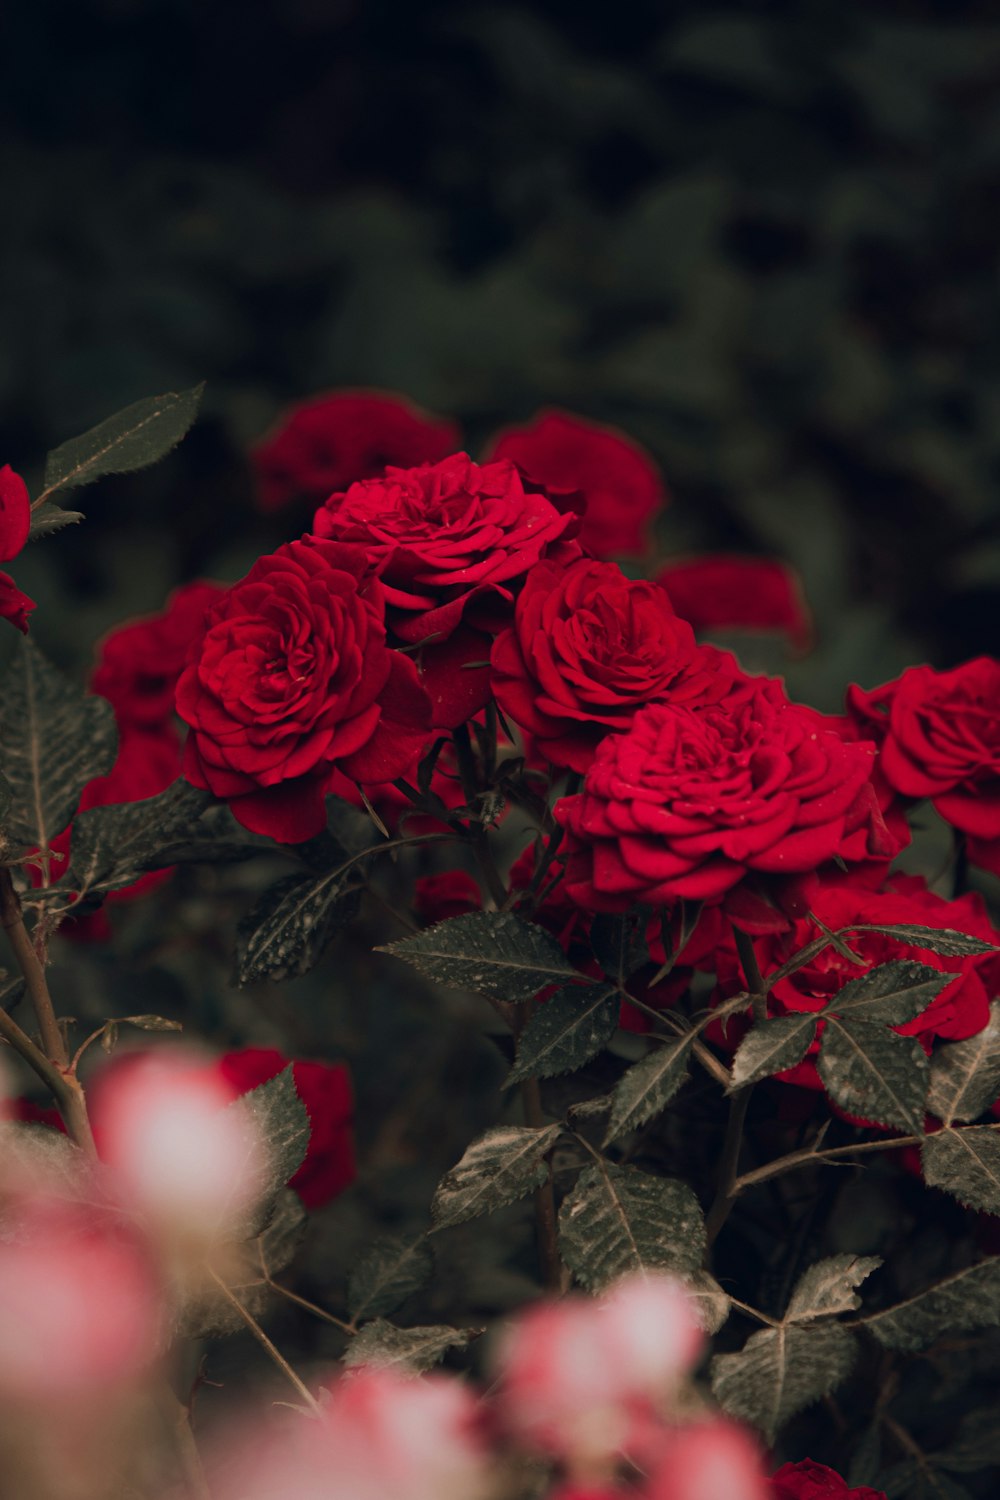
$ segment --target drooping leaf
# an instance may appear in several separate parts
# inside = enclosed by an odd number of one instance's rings
[[[967,1206],[994,1214],[1000,1214],[1000,1127],[971,1126],[957,1129],[946,1129],[925,1138],[921,1150],[923,1175],[928,1185],[943,1188]]]
[[[257,1170],[260,1186],[256,1201],[234,1228],[228,1204],[220,1204],[219,1223],[226,1226],[227,1236],[234,1240],[247,1240],[259,1234],[271,1215],[276,1198],[304,1161],[308,1148],[311,1129],[309,1117],[294,1084],[293,1067],[290,1063],[273,1078],[242,1095],[229,1108],[243,1112],[250,1126],[246,1133],[248,1167]],[[242,1172],[234,1171],[234,1184],[243,1181]],[[262,1162],[259,1154],[262,1146],[265,1154]]]
[[[887,1025],[903,1025],[918,1016],[954,978],[954,974],[909,961],[893,961],[876,967],[855,979],[850,980],[827,1004],[824,1014],[831,1013],[870,1023],[878,1022]]]
[[[930,1112],[950,1125],[953,1121],[974,1121],[1000,1096],[1000,1000],[991,1004],[989,1022],[983,1030],[961,1041],[941,1045],[932,1056],[927,1107]]]
[[[649,959],[645,935],[646,915],[639,911],[630,911],[620,915],[600,914],[594,917],[590,930],[591,946],[604,974],[622,987],[629,977]]]
[[[184,392],[170,393],[136,402],[85,433],[62,444],[47,455],[44,474],[44,494],[85,485],[105,475],[131,472],[155,463],[179,443],[194,421],[205,385],[200,385]]]
[[[919,948],[949,957],[977,955],[996,950],[996,946],[970,935],[946,928],[937,928],[908,924],[883,925],[869,924],[857,924],[844,932],[870,932],[885,935]]]
[[[834,1102],[846,1112],[860,1118],[918,1133],[922,1130],[929,1068],[927,1058],[918,1041],[865,1021],[841,1021],[830,1016],[827,1020],[819,1054],[818,1069],[824,1085]]]
[[[856,1288],[883,1263],[881,1257],[864,1257],[847,1254],[839,1254],[824,1259],[809,1267],[799,1280],[789,1302],[784,1321],[788,1323],[801,1323],[820,1317],[857,1310],[862,1304]]]
[[[74,510],[64,509],[51,500],[45,500],[31,511],[28,538],[31,541],[53,534],[70,525],[77,524],[85,519],[84,513]]]
[[[434,1229],[439,1230],[485,1214],[522,1198],[545,1181],[548,1171],[545,1156],[557,1142],[562,1126],[555,1124],[539,1129],[510,1126],[495,1127],[470,1145],[459,1162],[444,1177],[436,1190],[431,1208]]]
[[[865,1328],[886,1347],[908,1353],[915,1352],[931,1344],[941,1335],[959,1333],[1000,1324],[1000,1258],[993,1257],[952,1275],[901,1303],[870,1315],[865,1320]]]
[[[142,874],[158,866],[161,858],[168,864],[178,860],[165,857],[183,841],[195,841],[200,821],[212,802],[211,795],[179,779],[159,795],[131,803],[104,805],[85,810],[74,822],[70,869],[59,881],[59,889],[70,888],[82,899],[97,897],[132,883]]]
[[[806,1012],[777,1017],[755,1024],[742,1041],[734,1057],[731,1087],[735,1089],[796,1066],[805,1056],[813,1040],[818,1019],[816,1013]]]
[[[113,711],[106,699],[85,693],[56,670],[27,638],[19,638],[12,661],[0,685],[0,769],[10,786],[12,799],[4,831],[10,842],[44,848],[70,823],[86,782],[111,770],[117,751],[117,733]]]
[[[740,1352],[715,1356],[710,1367],[713,1393],[725,1411],[759,1428],[770,1445],[789,1418],[834,1390],[849,1375],[857,1353],[857,1341],[850,1331],[838,1323],[814,1326],[766,1328],[752,1335]]]
[[[346,1366],[370,1365],[418,1374],[435,1366],[450,1349],[465,1347],[472,1336],[470,1332],[445,1325],[433,1325],[401,1329],[378,1317],[363,1327],[344,1352],[343,1361]]]
[[[406,1298],[426,1285],[434,1271],[434,1255],[426,1237],[411,1239],[392,1236],[378,1239],[371,1245],[361,1261],[352,1269],[348,1284],[347,1306],[352,1319],[370,1318],[394,1311]]]
[[[377,949],[403,959],[437,982],[511,1002],[528,1000],[549,984],[580,978],[553,937],[542,928],[509,913],[482,913],[467,914],[448,919],[425,931]]]
[[[572,984],[562,987],[537,1006],[517,1041],[515,1060],[506,1082],[512,1084],[531,1077],[546,1078],[574,1071],[584,1065],[608,1043],[617,1029],[620,1010],[620,1000],[615,990],[596,985],[588,987]]]
[[[360,887],[351,880],[351,872],[341,874],[339,870],[325,875],[296,874],[285,877],[265,891],[250,912],[239,924],[237,944],[237,978],[240,985],[266,979],[274,982],[303,975],[315,966],[332,937],[355,917],[360,899]]]
[[[657,1044],[647,1056],[629,1068],[615,1087],[611,1115],[604,1140],[605,1146],[622,1134],[639,1128],[665,1108],[681,1088],[687,1077],[687,1066],[694,1039],[694,1035],[681,1035]]]
[[[701,1209],[691,1189],[679,1180],[655,1177],[630,1166],[620,1166],[602,1161],[587,1168],[564,1200],[559,1213],[559,1244],[562,1258],[584,1286],[594,1290],[631,1271],[662,1269],[690,1273],[700,1267],[707,1240]]]

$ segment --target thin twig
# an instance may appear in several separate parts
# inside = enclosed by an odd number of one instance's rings
[[[753,1086],[747,1085],[732,1094],[723,1145],[720,1156],[715,1197],[706,1218],[707,1246],[711,1246],[727,1219],[737,1196],[737,1171],[745,1121]]]
[[[750,997],[755,1022],[759,1023],[767,1020],[767,997],[768,987],[761,974],[755,952],[752,937],[734,925],[733,930],[737,949]]]
[[[245,1325],[265,1350],[276,1365],[286,1377],[315,1416],[322,1416],[321,1409],[311,1393],[253,1316],[212,1267],[208,1267],[208,1273]]]
[[[265,1272],[265,1277],[268,1287],[289,1301],[332,1325],[342,1332],[351,1337],[355,1337],[358,1331],[355,1326],[340,1319],[326,1310],[271,1279],[270,1275]]]
[[[803,1166],[817,1164],[858,1153],[896,1149],[922,1143],[924,1136],[913,1134],[863,1142],[817,1151],[810,1147],[786,1155],[738,1177],[733,1184],[734,1193],[739,1193],[749,1187]]]
[[[8,940],[26,984],[26,989],[35,1012],[44,1049],[52,1061],[62,1068],[68,1067],[69,1060],[64,1038],[57,1022],[43,967],[25,926],[20,899],[14,888],[10,868],[0,866],[0,923],[7,932]]]

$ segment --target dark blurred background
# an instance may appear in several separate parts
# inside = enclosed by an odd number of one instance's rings
[[[720,547],[782,552],[800,567],[820,624],[817,654],[789,671],[792,690],[832,707],[849,676],[872,684],[920,657],[945,665],[1000,646],[1000,355],[997,302],[1000,165],[1000,17],[989,0],[777,0],[772,3],[634,0],[626,4],[357,0],[38,0],[6,6],[1,26],[0,457],[34,476],[46,449],[139,397],[208,380],[204,420],[160,469],[86,492],[87,523],[31,550],[18,564],[18,581],[40,600],[34,633],[53,654],[81,665],[97,633],[129,613],[157,608],[174,582],[201,573],[234,577],[284,535],[256,513],[245,451],[289,401],[341,384],[392,388],[462,422],[472,453],[495,425],[526,418],[546,402],[622,425],[657,455],[676,497],[659,537],[663,552]]]

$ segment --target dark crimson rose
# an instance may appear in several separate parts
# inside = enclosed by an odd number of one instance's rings
[[[730,654],[696,644],[692,627],[674,613],[664,592],[655,584],[627,579],[616,564],[581,559],[567,567],[546,560],[533,567],[518,598],[514,624],[495,640],[492,655],[494,693],[503,711],[532,735],[537,750],[552,763],[583,773],[592,762],[597,745],[609,731],[627,729],[638,709],[657,701],[693,705],[715,702],[724,696],[741,673]]]
[[[421,922],[428,926],[461,915],[482,910],[482,900],[480,887],[472,875],[463,870],[450,870],[434,875],[420,877],[415,882],[413,904],[415,913]]]
[[[389,624],[397,639],[412,646],[425,643],[420,654],[421,673],[431,699],[434,725],[454,727],[482,708],[490,698],[489,659],[491,638],[511,617],[514,596],[529,569],[557,547],[560,558],[580,554],[564,540],[579,524],[573,512],[561,513],[543,492],[523,482],[514,465],[503,461],[479,466],[462,453],[435,464],[409,469],[389,468],[384,478],[353,484],[346,492],[332,495],[314,516],[316,536],[360,545],[377,566],[386,599]]]
[[[778,683],[750,683],[745,692],[723,704],[698,708],[658,703],[638,712],[629,731],[602,740],[580,794],[557,803],[554,816],[570,833],[567,888],[573,899],[592,910],[618,911],[637,901],[663,906],[679,898],[714,901],[724,899],[749,873],[770,877],[802,876],[841,853],[861,807],[870,808],[870,773],[875,751],[870,743],[851,744],[816,726],[815,715],[787,701]]]
[[[30,497],[24,480],[7,464],[0,468],[0,561],[9,561],[20,553],[27,540],[30,523]],[[19,590],[10,576],[0,570],[0,617],[7,619],[25,634],[28,630],[28,615],[35,607],[34,601]]]
[[[260,508],[272,512],[298,500],[317,505],[332,493],[382,473],[388,465],[404,467],[441,460],[457,448],[461,437],[455,423],[429,415],[403,397],[388,392],[345,390],[324,394],[290,409],[270,434],[252,449],[251,456],[257,478]]]
[[[228,801],[236,818],[246,827],[288,843],[313,837],[325,825],[323,798],[335,767],[358,782],[383,782],[403,774],[419,751],[427,732],[428,706],[412,661],[386,644],[384,593],[362,548],[314,538],[289,543],[262,559],[212,606],[177,688],[177,710],[191,729],[185,749],[184,774],[193,783]]]
[[[666,589],[676,611],[699,631],[772,631],[785,635],[798,652],[807,650],[812,642],[813,625],[798,576],[788,565],[776,559],[739,555],[715,554],[671,561],[657,576],[656,582]]]
[[[104,637],[98,648],[98,660],[90,681],[91,690],[111,701],[119,727],[136,727],[148,730],[160,729],[173,723],[176,686],[191,645],[203,629],[209,607],[224,594],[224,586],[201,579],[174,590],[162,611],[121,625]]]
[[[889,876],[883,891],[873,891],[840,876],[820,882],[812,898],[811,911],[827,927],[835,932],[856,923],[872,925],[911,925],[958,930],[1000,947],[1000,933],[991,924],[982,898],[976,893],[948,901],[929,890],[923,877],[896,874]],[[935,1036],[954,1041],[976,1034],[988,1023],[990,999],[1000,990],[1000,951],[961,957],[947,957],[903,943],[878,933],[852,933],[845,940],[868,969],[891,961],[912,960],[955,977],[919,1016],[894,1030],[919,1038],[928,1049]],[[770,998],[772,1014],[821,1010],[848,981],[863,971],[829,945],[806,965],[772,987]],[[753,942],[761,972],[768,975],[817,936],[816,924],[805,917],[784,933],[756,938]],[[722,993],[736,993],[744,984],[734,950],[725,947],[719,952],[717,969]],[[811,1088],[821,1088],[812,1056],[780,1078]]]
[[[646,552],[650,519],[670,501],[659,470],[648,453],[624,433],[553,408],[541,412],[525,427],[508,429],[494,438],[486,458],[513,460],[528,478],[553,493],[578,492],[584,497],[586,508],[579,539],[584,549],[599,559]]]
[[[907,669],[899,679],[867,693],[854,686],[849,692],[849,704],[855,714],[886,717],[880,765],[887,780],[901,795],[917,799],[930,798],[941,817],[967,835],[970,859],[1000,875],[1000,661],[981,656],[949,671],[939,672],[926,665]]]
[[[353,1131],[353,1091],[347,1065],[297,1060],[293,1064],[293,1082],[310,1120],[310,1139],[305,1159],[289,1182],[307,1209],[318,1209],[349,1187],[356,1177]],[[241,1095],[276,1077],[290,1062],[278,1049],[247,1047],[226,1054],[217,1062],[215,1071],[234,1089],[234,1096]]]
[[[784,1464],[770,1479],[773,1500],[887,1500],[885,1493],[866,1486],[850,1488],[845,1480],[833,1470],[822,1464],[807,1459],[797,1463]]]

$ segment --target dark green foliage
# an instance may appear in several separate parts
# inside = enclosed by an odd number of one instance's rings
[[[617,992],[598,985],[569,984],[561,988],[538,1005],[518,1038],[514,1064],[507,1083],[514,1083],[530,1077],[547,1078],[579,1069],[606,1045],[617,1029],[621,1001]]]
[[[501,1000],[515,1002],[528,1000],[548,984],[562,982],[576,973],[557,942],[545,930],[510,913],[483,913],[456,916],[416,935],[391,943],[378,950],[404,959],[429,977],[445,985],[467,989]]]
[[[443,1229],[492,1211],[525,1196],[544,1181],[548,1172],[545,1157],[558,1139],[562,1127],[554,1125],[539,1129],[505,1126],[495,1127],[469,1146],[459,1163],[446,1174],[437,1188],[431,1207],[435,1229]]]
[[[170,392],[134,403],[80,436],[63,443],[47,455],[44,474],[45,494],[86,485],[106,475],[120,474],[144,468],[156,462],[180,442],[194,421],[204,388],[203,384],[181,393]]]
[[[559,1245],[563,1259],[584,1286],[596,1291],[625,1273],[646,1270],[694,1271],[700,1264],[705,1248],[705,1229],[699,1204],[690,1188],[680,1181],[651,1176],[633,1167],[600,1162],[586,1168],[563,1203],[559,1215]]]
[[[434,1269],[434,1254],[426,1238],[412,1239],[385,1237],[372,1243],[364,1257],[352,1270],[348,1285],[347,1306],[353,1320],[376,1317],[393,1311],[410,1295],[419,1290],[429,1281]]]

